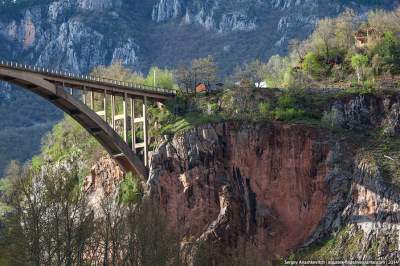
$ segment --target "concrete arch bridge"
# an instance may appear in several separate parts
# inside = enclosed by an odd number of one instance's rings
[[[68,114],[79,123],[92,135],[96,138],[99,142],[124,170],[133,172],[144,178],[148,176],[148,156],[149,152],[148,121],[147,111],[148,101],[163,102],[176,96],[175,91],[166,89],[146,86],[98,77],[79,75],[9,62],[0,61],[0,80],[17,85],[34,93],[49,101]],[[135,131],[139,126],[143,131],[143,138],[139,144]],[[122,109],[118,114],[117,101],[122,102]],[[138,105],[137,101],[141,102],[141,110],[134,110]],[[123,130],[118,133],[117,126]]]

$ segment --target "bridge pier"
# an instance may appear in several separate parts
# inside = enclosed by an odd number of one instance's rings
[[[92,88],[90,91],[90,97],[89,95],[90,99],[90,109],[94,110],[94,93]]]
[[[136,140],[135,123],[135,101],[133,97],[131,99],[131,140],[132,144],[131,147],[134,152],[135,154],[136,152]]]
[[[83,86],[83,94],[82,94],[83,96],[82,100],[85,105],[87,105],[87,100],[86,99],[87,95],[87,91],[86,86]]]
[[[149,156],[148,157],[149,151],[148,126],[148,122],[147,111],[148,106],[147,97],[143,97],[142,110],[142,116],[140,117],[136,117],[135,110],[135,104],[136,102],[134,98],[130,98],[131,112],[130,114],[131,118],[131,133],[132,149],[134,153],[138,153],[136,149],[143,148],[143,157],[145,166],[149,165],[148,164]],[[141,143],[137,143],[136,140],[136,124],[139,124],[142,123],[143,133],[143,142]],[[128,130],[126,129],[125,133],[128,133]],[[123,125],[127,126],[127,122]],[[125,107],[126,109],[124,110],[127,110],[127,106]],[[125,103],[127,102],[126,100]],[[127,120],[127,115],[126,118]]]
[[[148,152],[148,132],[147,113],[147,97],[145,96],[143,100],[143,126],[144,144],[144,163],[146,167],[147,167],[149,163]]]
[[[107,90],[104,90],[103,102],[104,114],[104,119],[106,123],[107,121]]]
[[[111,126],[114,130],[116,129],[115,116],[116,111],[115,106],[115,95],[113,94],[111,94]]]
[[[127,142],[128,134],[127,123],[128,125],[127,105],[128,98],[127,97],[127,93],[124,93],[123,98],[123,137],[125,142]]]

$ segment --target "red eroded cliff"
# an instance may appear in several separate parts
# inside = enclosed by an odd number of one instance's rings
[[[331,144],[322,141],[323,136],[316,129],[302,125],[285,125],[277,123],[266,125],[251,125],[245,126],[232,123],[225,123],[212,126],[211,125],[192,130],[165,142],[152,157],[149,183],[153,194],[160,200],[160,204],[167,212],[171,226],[177,230],[183,239],[199,239],[204,240],[211,245],[223,247],[222,251],[235,248],[256,250],[257,254],[267,258],[287,255],[290,250],[302,246],[312,235],[325,216],[331,195],[326,177],[330,170]]]
[[[399,137],[399,96],[387,95],[382,97],[370,96],[358,96],[335,100],[324,114],[324,122],[335,128],[345,129],[340,132],[302,124],[269,123],[265,124],[239,123],[229,122],[198,127],[165,139],[152,156],[148,184],[150,194],[167,213],[170,226],[177,231],[182,241],[182,254],[188,265],[232,265],[223,260],[243,255],[262,260],[246,265],[265,265],[266,261],[289,254],[296,259],[320,259],[322,254],[326,260],[346,259],[351,260],[391,259],[400,257],[399,236],[400,207],[398,162],[400,157],[398,149]],[[108,163],[100,161],[94,169],[86,187],[95,204],[101,202],[97,195],[112,195],[123,177],[121,171],[111,172],[107,168],[119,168],[108,159]],[[204,245],[214,261],[197,262]],[[376,134],[376,129],[384,129],[380,134]]]

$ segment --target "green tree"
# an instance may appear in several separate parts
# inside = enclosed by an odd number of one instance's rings
[[[289,67],[285,72],[284,75],[284,82],[283,86],[286,87],[290,89],[296,89],[305,88],[310,83],[307,81],[307,77],[306,77],[304,72],[296,68]]]
[[[322,66],[320,63],[316,54],[312,52],[310,52],[305,56],[303,64],[303,69],[305,72],[313,77],[320,77],[320,76],[322,72]]]
[[[131,203],[135,204],[140,203],[141,200],[144,194],[143,189],[138,178],[130,173],[128,173],[124,178],[120,185],[119,192],[119,201],[126,204]]]
[[[265,70],[264,79],[268,86],[271,87],[282,87],[284,83],[285,76],[285,72],[286,72],[290,65],[289,59],[286,57],[282,57],[278,55],[275,55],[271,57],[266,65]]]
[[[360,54],[356,54],[352,56],[351,60],[351,64],[355,71],[356,71],[358,82],[359,84],[365,77],[365,71],[369,61],[368,56]]]
[[[335,31],[335,48],[345,53],[354,45],[354,33],[356,29],[359,25],[358,19],[353,9],[346,9],[346,10],[335,19],[334,18],[334,23],[333,27]]]
[[[159,87],[167,89],[172,89],[175,87],[174,84],[173,72],[167,69],[161,69],[157,67],[152,67],[149,71],[149,72],[144,83],[149,86]]]
[[[334,19],[326,18],[319,21],[314,32],[313,31],[311,42],[314,47],[316,52],[324,58],[327,63],[331,57],[331,53],[334,48],[336,43],[335,38],[336,38],[334,24]]]
[[[381,42],[377,45],[376,49],[376,53],[382,57],[384,64],[384,68],[392,73],[400,73],[400,41],[399,39],[394,33],[390,32],[385,32],[384,37]]]

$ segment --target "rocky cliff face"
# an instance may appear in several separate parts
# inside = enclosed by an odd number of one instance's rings
[[[365,154],[360,154],[355,162],[355,170],[353,183],[349,194],[351,197],[349,202],[343,213],[348,222],[349,239],[354,239],[358,233],[359,237],[358,246],[349,254],[345,245],[337,248],[337,255],[341,252],[352,258],[363,260],[376,258],[385,259],[395,259],[400,257],[400,246],[399,235],[400,231],[399,198],[399,188],[385,181],[381,172],[382,168],[378,167],[377,162],[369,156]]]
[[[311,126],[279,123],[255,124],[223,123],[203,126],[165,139],[152,156],[148,184],[150,194],[166,212],[171,228],[177,231],[182,242],[182,249],[188,263],[195,263],[199,252],[195,244],[204,243],[218,254],[229,255],[239,251],[250,252],[264,262],[301,251],[298,258],[321,259],[387,259],[400,257],[399,227],[400,175],[397,162],[400,158],[397,107],[400,101],[396,95],[387,94],[379,96],[353,96],[335,100],[328,106],[324,116],[338,128],[350,130],[343,134]],[[91,180],[92,195],[96,195],[96,185],[104,186],[98,191],[114,191],[122,177],[120,171],[115,180],[112,173],[102,167],[116,167],[102,163],[93,168]],[[377,129],[381,129],[380,135],[374,135]]]
[[[223,1],[212,1],[205,4],[200,1],[190,1],[185,3],[179,0],[161,0],[153,7],[152,18],[154,22],[165,22],[169,20],[181,20],[182,23],[187,24],[196,24],[201,26],[208,30],[219,32],[240,31],[252,31],[256,29],[256,18],[250,14],[250,9],[254,7],[253,1],[249,1],[245,3],[238,1],[234,2],[231,9],[225,10],[227,6]]]
[[[26,54],[29,56],[23,58],[26,63],[33,63],[55,69],[72,71],[78,73],[84,73],[99,65],[105,65],[115,61],[120,60],[129,67],[134,68],[138,62],[136,54],[138,49],[137,45],[132,37],[123,40],[114,38],[105,34],[98,29],[98,25],[92,25],[83,21],[80,16],[84,16],[88,12],[99,12],[113,8],[117,8],[122,4],[117,1],[103,0],[105,1],[55,1],[46,6],[38,6],[25,10],[21,10],[19,18],[6,21],[0,21],[0,35],[8,41],[16,44],[12,49],[12,56],[7,56],[11,59],[16,60],[20,60],[22,54]]]
[[[90,175],[85,178],[83,188],[87,196],[89,206],[94,212],[94,217],[101,217],[103,212],[102,205],[105,199],[113,199],[118,190],[119,185],[123,179],[125,174],[123,171],[113,159],[109,157],[103,157],[98,160],[95,165],[91,168]]]
[[[287,43],[296,31],[310,32],[317,21],[323,16],[330,16],[338,14],[347,8],[352,8],[362,13],[372,6],[359,1],[352,2],[348,1],[326,1],[324,2],[312,0],[278,0],[258,1],[252,0],[244,1],[236,0],[232,1],[218,0],[206,1],[208,2],[193,0],[186,1],[178,0],[160,0],[153,6],[152,16],[152,20],[159,23],[164,23],[168,21],[177,21],[183,24],[194,24],[199,25],[207,30],[222,33],[226,33],[234,31],[257,32],[261,29],[269,33],[278,32],[280,36],[274,41],[276,46],[283,48],[287,46]]]
[[[303,126],[277,124],[240,126],[233,124],[220,124],[215,126],[208,126],[192,130],[183,135],[175,137],[161,146],[157,153],[153,156],[149,182],[155,196],[159,198],[160,203],[167,212],[171,225],[186,239],[190,237],[208,242],[212,245],[234,248],[257,250],[257,254],[270,259],[287,255],[290,251],[303,245],[313,237],[319,225],[326,220],[329,209],[341,203],[341,190],[336,187],[341,177],[332,174],[338,155],[335,141],[330,142],[314,129]],[[331,220],[337,219],[332,215]]]
[[[353,130],[366,130],[379,128],[383,130],[383,133],[389,136],[397,136],[400,132],[400,97],[396,94],[393,95],[389,94],[385,94],[380,97],[372,96],[362,96],[334,101],[324,114],[324,119],[329,122],[331,126],[341,128]]]

